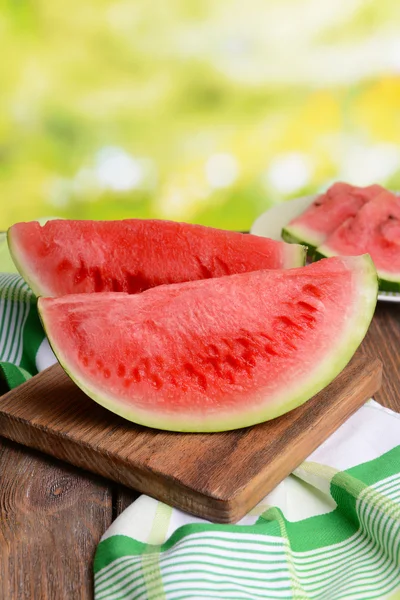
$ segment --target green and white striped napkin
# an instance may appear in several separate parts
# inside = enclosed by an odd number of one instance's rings
[[[215,525],[172,508],[146,496],[141,496],[116,519],[99,543],[94,562],[95,600],[199,600],[205,598],[216,600],[296,599],[339,600],[400,599],[400,416],[370,400],[237,525]],[[0,372],[4,386],[14,387],[55,361],[38,319],[33,295],[18,275],[5,271],[0,277]],[[0,240],[0,272],[13,269]]]
[[[8,252],[5,233],[0,233],[0,390],[10,389],[22,383],[45,368],[56,362],[55,356],[50,348],[42,328],[36,307],[36,299],[29,287],[17,273]]]
[[[133,599],[138,600],[225,599],[234,600],[279,599],[358,600],[400,598],[400,416],[372,401],[363,407],[237,525],[215,525],[181,512],[143,495],[122,513],[103,536],[95,557],[95,600]]]

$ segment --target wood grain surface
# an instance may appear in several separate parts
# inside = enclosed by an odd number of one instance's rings
[[[92,565],[95,547],[101,535],[111,522],[112,493],[108,486],[98,479],[39,453],[27,451],[22,447],[4,439],[0,444],[0,599],[5,600],[9,598],[32,600],[63,600],[68,598],[87,599],[92,598]]]
[[[116,517],[137,496],[136,492],[69,466],[35,451],[0,440],[0,600],[93,600],[91,558],[102,534],[106,529],[111,519]],[[383,384],[374,397],[382,404],[400,413],[400,305],[379,303],[374,318],[361,350],[368,356],[381,358],[384,368]],[[46,496],[48,483],[58,479],[61,475],[73,482],[69,488],[67,518],[60,523],[55,512],[53,518],[47,519],[48,509],[33,509],[29,500],[33,484],[39,497]],[[31,539],[35,540],[34,552],[40,547],[40,564],[36,572],[30,556]],[[65,553],[63,563],[54,557],[55,544]],[[53,502],[61,513],[65,498],[61,493]],[[29,535],[15,524],[23,523],[25,519],[29,520]],[[91,535],[80,535],[81,522],[85,531],[90,528]],[[11,488],[18,489],[18,499],[15,491],[10,494]],[[96,503],[96,510],[91,506],[91,502]],[[34,505],[46,504],[45,500]],[[42,579],[39,584],[39,571]],[[20,551],[23,545],[26,551]]]
[[[361,350],[366,356],[379,358],[383,365],[383,379],[381,388],[375,395],[375,399],[383,405],[400,413],[400,304],[379,302],[374,317],[367,334],[361,346]]]
[[[0,406],[0,434],[12,440],[42,451],[73,464],[121,483],[196,515],[217,522],[235,522],[243,516],[297,466],[325,439],[374,393],[379,389],[381,381],[381,365],[379,361],[360,356],[355,357],[342,373],[327,387],[301,407],[281,417],[254,427],[214,434],[186,434],[160,431],[139,426],[114,415],[88,398],[68,377],[59,365],[55,365],[4,396]]]

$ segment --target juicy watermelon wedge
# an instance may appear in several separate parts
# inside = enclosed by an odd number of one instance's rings
[[[348,219],[329,236],[323,245],[316,249],[315,259],[339,255],[359,255],[368,252],[373,260],[377,270],[379,279],[379,286],[380,290],[400,292],[400,198],[389,192],[384,191],[361,208],[354,217]]]
[[[261,269],[290,268],[304,265],[306,249],[301,246],[295,246],[261,237],[243,234],[196,225],[166,221],[133,219],[117,221],[91,221],[51,220],[42,227],[38,222],[18,223],[9,228],[8,241],[11,255],[19,271],[36,295],[56,297],[68,294],[117,291],[133,294],[163,284],[210,278]]]
[[[317,196],[309,208],[299,216],[291,220],[282,231],[282,238],[288,242],[293,242],[307,245],[310,253],[324,242],[328,236],[348,218],[354,216],[363,205],[383,191],[382,187],[378,185],[372,185],[364,188],[356,187],[346,183],[334,183],[325,194]]]
[[[363,338],[372,318],[377,298],[377,271],[368,255],[358,257],[326,259],[306,267],[291,270],[257,271],[213,279],[158,287],[136,295],[117,293],[71,295],[56,299],[40,297],[38,305],[42,321],[56,356],[67,373],[87,395],[111,411],[139,424],[166,430],[194,432],[212,432],[245,427],[277,417],[301,405],[332,381],[350,360]]]

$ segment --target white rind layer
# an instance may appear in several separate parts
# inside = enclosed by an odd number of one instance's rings
[[[297,244],[287,244],[284,251],[283,258],[283,269],[288,269],[300,267],[304,266],[306,262],[307,250],[305,246]]]
[[[43,286],[39,288],[31,274],[31,267],[30,265],[31,261],[30,257],[25,255],[25,253],[18,244],[18,240],[15,238],[15,234],[11,233],[10,228],[7,233],[7,241],[11,257],[18,271],[33,292],[37,297],[41,296],[52,297],[54,293],[50,289]]]

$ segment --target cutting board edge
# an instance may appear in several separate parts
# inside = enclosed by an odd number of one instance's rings
[[[114,464],[117,459],[111,455],[108,456],[109,462],[106,468],[96,462],[99,452],[88,445],[83,446],[84,451],[77,458],[71,454],[76,448],[76,443],[63,436],[40,427],[34,428],[36,438],[32,439],[32,425],[20,418],[8,415],[0,410],[0,436],[29,449],[40,452],[57,460],[61,460],[78,468],[105,478],[144,494],[150,495],[165,503],[171,503],[171,492],[162,481],[162,476],[154,471],[136,465],[133,472],[128,461],[124,461],[123,465],[118,458],[118,465]],[[205,495],[181,483],[178,479],[174,479],[174,506],[186,512],[190,511],[190,505],[195,505],[201,509],[202,517],[222,523],[233,522],[228,520],[223,516],[219,519],[214,518],[215,513],[226,515],[229,501],[210,495]],[[49,439],[54,442],[52,452],[48,451]],[[166,478],[166,484],[171,483],[173,478]],[[5,432],[4,423],[11,425]],[[179,493],[184,500],[182,502]]]
[[[383,369],[382,362],[378,359],[373,359],[371,366],[370,378],[365,382],[365,393],[359,398],[355,397],[353,403],[344,405],[347,410],[343,413],[343,418],[339,419],[337,423],[332,423],[329,433],[314,437],[314,442],[307,451],[297,455],[300,457],[292,462],[291,472],[295,469],[313,452],[360,408],[380,389],[382,381]],[[235,522],[245,515],[254,505],[250,500],[250,493],[252,493],[262,499],[276,487],[282,480],[277,473],[275,478],[265,479],[265,474],[266,466],[265,470],[261,471],[253,478],[249,484],[240,489],[228,500],[223,500],[224,504],[228,509],[230,514],[230,520],[225,522]],[[321,428],[318,429],[318,421],[313,429],[322,432]],[[243,512],[243,505],[249,507]],[[304,436],[308,436],[309,432],[304,431]],[[251,483],[255,485],[250,492]],[[254,488],[258,490],[254,494]]]
[[[216,522],[225,523],[236,522],[257,504],[283,477],[269,478],[267,483],[263,484],[265,474],[261,470],[243,489],[239,489],[229,498],[221,498],[214,494],[207,495],[185,485],[170,475],[166,477],[166,482],[160,482],[163,475],[135,464],[136,474],[125,477],[124,473],[130,472],[133,465],[117,456],[101,452],[108,460],[107,468],[99,468],[96,462],[99,452],[98,448],[94,448],[84,442],[80,442],[78,459],[71,455],[77,448],[77,442],[70,439],[63,433],[50,431],[45,427],[26,421],[22,418],[5,413],[0,406],[0,434],[27,447],[49,454],[55,458],[66,461],[80,468],[85,469],[146,494],[152,495],[167,503],[173,503],[176,507]],[[359,401],[354,404],[328,435],[322,434],[315,441],[314,448],[308,447],[306,454],[296,461],[291,470],[297,466],[317,447],[360,406],[377,390],[365,390]],[[370,359],[368,364],[372,379],[374,371],[378,378],[376,387],[380,381],[383,366],[378,359]],[[50,436],[54,442],[51,453],[44,439]],[[32,428],[43,440],[33,441],[29,439],[32,435]],[[166,490],[166,484],[174,484],[174,493],[171,497],[171,490]],[[69,446],[73,449],[63,448],[59,453],[56,449],[59,444]],[[254,503],[254,489],[258,500]],[[3,423],[10,425],[6,431]],[[369,381],[364,380],[364,389]],[[86,448],[82,457],[81,448]],[[22,385],[28,385],[29,381]],[[253,482],[251,494],[250,488]]]

